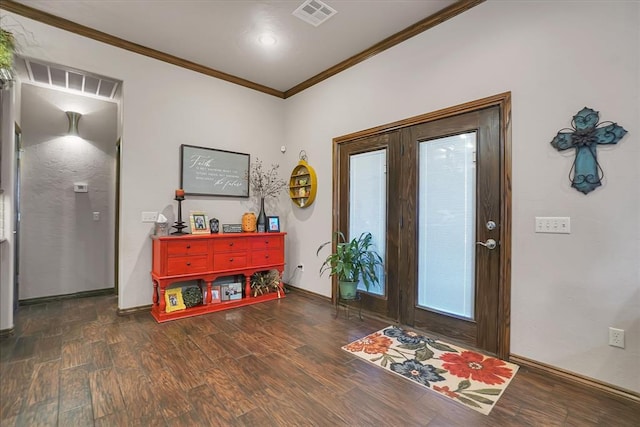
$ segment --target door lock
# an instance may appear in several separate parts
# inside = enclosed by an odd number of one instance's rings
[[[476,244],[483,246],[490,250],[492,250],[496,248],[497,246],[497,242],[493,239],[489,239],[485,242],[476,242]]]

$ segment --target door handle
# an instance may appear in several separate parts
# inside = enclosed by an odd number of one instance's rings
[[[489,239],[485,242],[476,242],[477,245],[480,245],[485,247],[490,250],[492,250],[496,248],[497,246],[497,242],[493,239]]]

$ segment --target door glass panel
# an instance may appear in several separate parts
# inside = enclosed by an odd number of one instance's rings
[[[370,232],[373,237],[373,249],[385,260],[386,231],[387,187],[387,149],[351,155],[349,167],[350,172],[349,205],[349,239],[360,236],[364,232]],[[377,295],[386,295],[384,276],[384,266],[378,266],[379,286],[370,286],[368,292]],[[361,282],[357,288],[362,291],[366,291],[365,285]]]
[[[475,166],[476,138],[475,132],[463,134],[426,141],[419,144],[418,261],[418,306],[470,319],[474,318],[475,272],[475,236],[476,170]]]

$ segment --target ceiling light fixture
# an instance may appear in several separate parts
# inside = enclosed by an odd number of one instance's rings
[[[66,114],[68,118],[69,122],[69,126],[67,134],[71,136],[75,136],[79,137],[78,128],[78,123],[80,119],[83,115],[77,112],[67,111]]]
[[[258,37],[259,43],[265,46],[271,46],[275,45],[277,41],[275,37],[273,35],[269,34],[264,34]]]

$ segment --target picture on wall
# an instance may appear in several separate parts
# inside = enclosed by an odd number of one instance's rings
[[[182,144],[180,148],[181,168],[181,188],[189,195],[227,196],[232,197],[249,197],[249,179],[250,155],[248,154]]]

